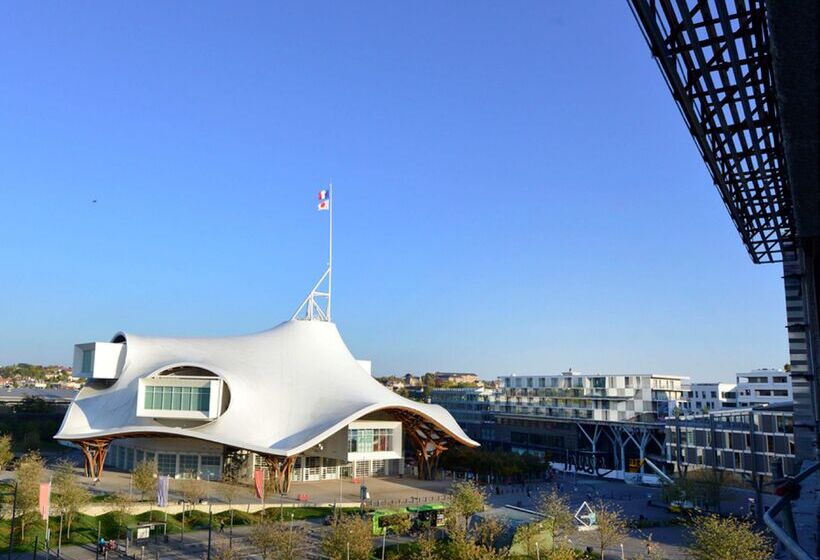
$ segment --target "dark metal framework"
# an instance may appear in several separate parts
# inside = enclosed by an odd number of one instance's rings
[[[782,242],[794,239],[794,230],[790,191],[785,165],[775,97],[764,0],[628,0],[633,12],[703,158],[724,203],[754,263],[777,262],[782,260]]]

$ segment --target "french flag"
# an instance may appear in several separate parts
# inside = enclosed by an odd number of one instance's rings
[[[320,190],[318,194],[318,200],[322,201],[330,199],[329,198],[329,191],[327,190]]]

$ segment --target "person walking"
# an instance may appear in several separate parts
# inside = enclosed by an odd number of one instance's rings
[[[225,522],[224,518],[221,518],[219,524],[219,533],[223,533],[224,532]]]

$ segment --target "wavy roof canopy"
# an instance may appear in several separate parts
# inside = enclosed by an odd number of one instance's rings
[[[267,331],[244,336],[215,338],[165,338],[125,335],[127,351],[122,372],[114,384],[102,389],[86,386],[69,407],[56,439],[79,440],[101,437],[151,434],[191,437],[271,455],[291,456],[311,448],[358,418],[379,410],[401,409],[418,414],[464,445],[477,446],[462,430],[449,412],[437,405],[419,403],[400,396],[382,385],[360,366],[348,349],[334,324],[329,322],[290,320]],[[139,379],[179,365],[202,367],[222,377],[230,392],[230,404],[220,418],[193,428],[169,427],[153,419],[136,416]]]

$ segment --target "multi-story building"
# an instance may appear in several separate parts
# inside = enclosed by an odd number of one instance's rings
[[[581,374],[570,370],[559,375],[505,376],[500,377],[502,388],[495,400],[494,409],[500,413],[512,413],[557,418],[603,421],[653,421],[670,415],[674,409],[685,402],[684,377],[654,374]]]
[[[714,383],[692,383],[689,388],[686,394],[686,399],[682,407],[685,412],[690,413],[704,413],[737,407],[737,397],[736,384],[720,382]]]
[[[430,397],[431,402],[443,406],[455,419],[462,428],[471,438],[485,442],[492,442],[495,438],[494,432],[495,416],[492,407],[496,394],[494,390],[481,387],[472,387],[468,388],[436,388],[431,390]]]
[[[591,472],[601,469],[624,473],[627,469],[643,472],[646,463],[661,471],[663,460],[663,419],[684,402],[684,378],[679,376],[651,374],[584,374],[568,371],[557,375],[501,376],[495,389],[465,389],[435,390],[431,392],[431,401],[447,408],[469,435],[491,448],[500,447],[514,452],[540,455],[569,469],[581,469]]]
[[[737,373],[737,407],[751,407],[760,405],[784,403],[792,401],[792,388],[791,379],[787,372],[781,369],[758,369],[745,373]]]
[[[680,468],[710,468],[738,473],[755,477],[759,476],[772,477],[774,463],[781,460],[785,474],[794,473],[794,436],[793,411],[791,402],[774,405],[748,407],[744,409],[717,411],[704,416],[692,417],[668,418],[665,423],[665,445],[668,462],[675,464]]]

